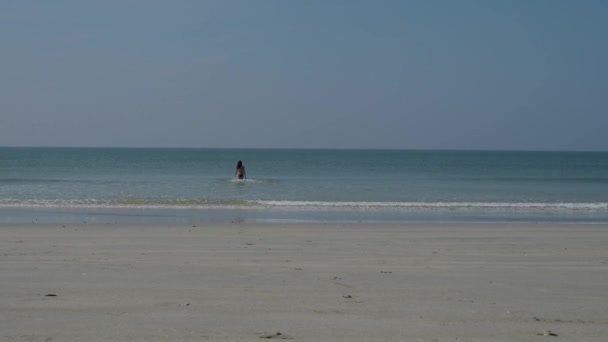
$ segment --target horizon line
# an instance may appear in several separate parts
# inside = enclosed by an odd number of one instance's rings
[[[59,145],[47,146],[25,145],[12,146],[0,145],[0,148],[64,148],[83,149],[87,148],[94,149],[180,149],[223,149],[228,150],[232,149],[247,150],[342,150],[346,150],[395,151],[466,151],[489,152],[601,152],[608,152],[608,150],[592,150],[570,149],[492,149],[474,148],[470,149],[462,148],[393,148],[371,147],[211,147],[189,146],[85,146],[63,146]]]

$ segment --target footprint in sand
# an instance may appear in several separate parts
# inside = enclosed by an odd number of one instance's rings
[[[260,338],[269,339],[282,339],[286,340],[293,339],[293,337],[290,337],[279,332],[278,332],[274,334],[269,334],[260,336]]]
[[[343,298],[348,300],[345,302],[352,303],[362,303],[362,301],[357,299],[351,295],[342,295]]]

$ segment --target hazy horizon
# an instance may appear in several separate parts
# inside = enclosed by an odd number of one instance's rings
[[[555,152],[574,152],[607,153],[608,150],[588,150],[566,149],[558,150],[546,149],[542,150],[530,149],[470,149],[448,148],[441,149],[429,148],[385,148],[363,147],[348,147],[344,148],[330,147],[240,147],[216,147],[194,146],[51,146],[33,146],[24,145],[14,146],[2,145],[0,148],[37,148],[60,149],[64,148],[73,149],[200,149],[202,150],[207,149],[211,150],[215,149],[238,150],[268,150],[272,149],[281,150],[371,150],[388,151],[392,150],[399,151],[442,151],[465,152]]]

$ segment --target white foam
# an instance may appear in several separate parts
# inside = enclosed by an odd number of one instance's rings
[[[262,208],[311,209],[330,209],[344,210],[379,209],[394,210],[423,209],[434,210],[484,209],[493,210],[497,209],[510,210],[608,210],[608,203],[603,202],[589,203],[565,202],[554,203],[550,202],[403,202],[333,201],[289,201],[267,200],[219,200],[197,199],[173,199],[169,200],[157,199],[114,200],[110,199],[12,199],[0,199],[0,207],[46,207],[50,208],[59,207],[88,208],[125,208],[148,209],[185,209],[238,208]]]
[[[350,202],[308,201],[269,201],[261,200],[257,203],[264,205],[274,207],[313,208],[374,208],[433,209],[463,209],[467,208],[474,209],[557,209],[580,210],[603,210],[608,209],[608,203],[586,203],[564,202],[555,203],[545,202]]]

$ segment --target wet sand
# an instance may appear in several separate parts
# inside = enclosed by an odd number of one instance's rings
[[[327,224],[94,225],[88,224],[20,225],[0,224],[0,341],[199,341],[203,340],[250,341],[277,340],[314,341],[608,341],[608,225],[512,224]]]

